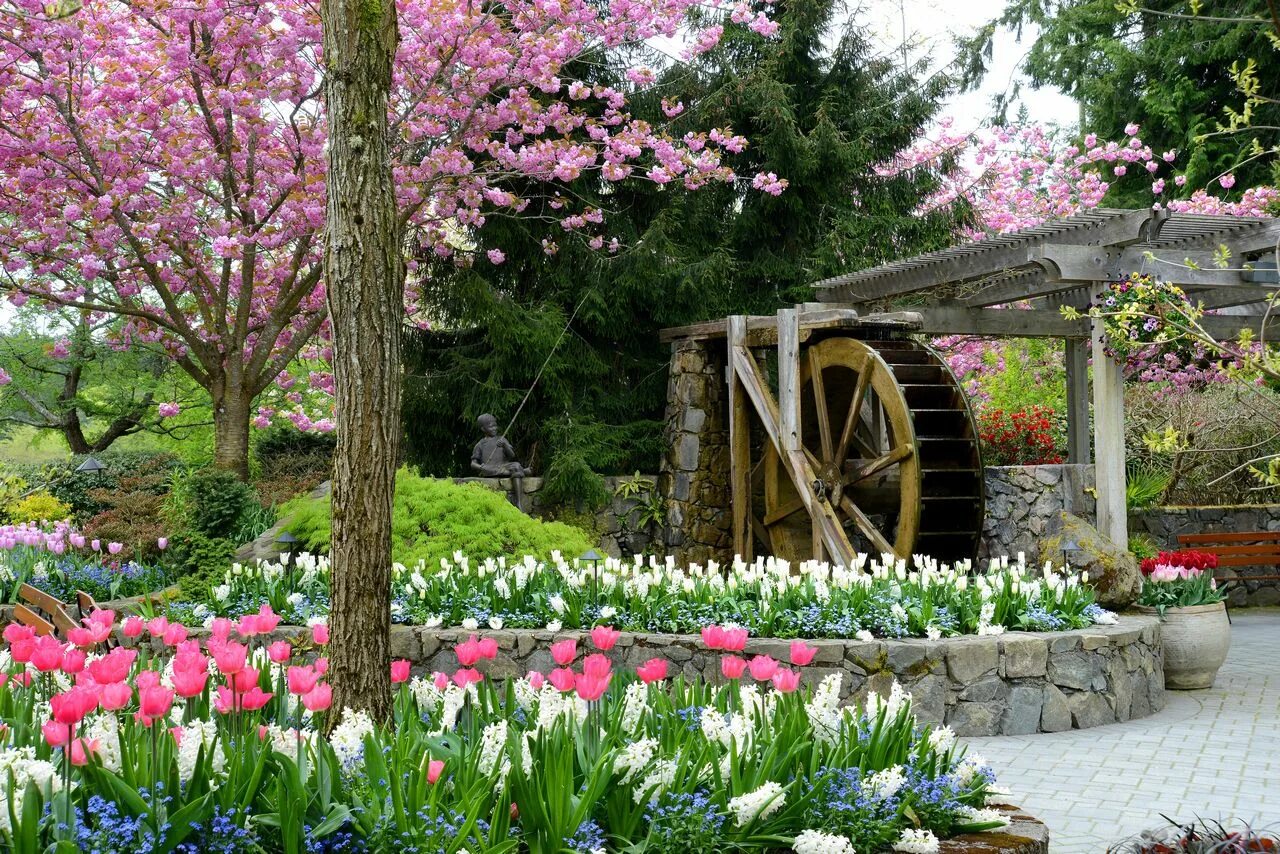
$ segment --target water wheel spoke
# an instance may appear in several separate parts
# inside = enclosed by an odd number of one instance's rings
[[[864,441],[856,435],[856,429],[861,420],[862,403],[869,387],[874,366],[874,362],[868,358],[864,363],[863,369],[858,375],[849,409],[846,416],[841,434],[832,459],[839,465],[848,457],[850,444],[856,439],[860,445],[865,445]],[[871,450],[870,456],[878,455],[875,450]]]
[[[914,452],[913,446],[909,444],[903,444],[896,447],[886,454],[880,456],[861,466],[842,479],[843,485],[851,485],[874,475],[885,469],[910,457]]]
[[[804,509],[805,505],[802,499],[797,498],[780,505],[765,515],[763,521],[766,526],[772,525],[791,515]]]
[[[811,385],[816,407],[816,416],[820,438],[822,459],[829,461],[835,461],[830,416],[828,411],[826,389],[818,351],[811,347],[807,352],[810,369]]]
[[[843,496],[840,505],[862,534],[882,553],[894,553],[895,549],[885,538],[872,522],[848,496]]]

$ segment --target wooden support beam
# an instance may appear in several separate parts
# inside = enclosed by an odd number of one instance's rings
[[[778,344],[778,400],[780,420],[779,427],[779,437],[782,451],[789,452],[801,449],[800,434],[800,386],[799,329],[797,309],[779,309],[777,316]]]
[[[1121,548],[1126,548],[1128,541],[1126,495],[1126,465],[1124,431],[1123,368],[1104,353],[1105,341],[1101,320],[1091,320],[1091,342],[1093,361],[1093,405],[1095,478],[1097,493],[1097,530]],[[1102,294],[1106,284],[1097,283],[1094,290],[1095,300]]]
[[[751,477],[749,403],[743,385],[732,365],[726,365],[726,376],[728,387],[730,450],[730,492],[732,504],[732,528],[735,554],[749,563],[753,558],[753,542],[751,496]],[[727,341],[730,353],[745,347],[746,321],[744,316],[738,315],[727,318]]]
[[[920,316],[922,333],[931,335],[962,334],[996,337],[1014,337],[1087,338],[1089,333],[1087,319],[1067,320],[1056,310],[1038,309],[982,309],[947,305],[916,308],[915,312]]]
[[[1065,345],[1066,398],[1067,412],[1067,437],[1068,463],[1083,464],[1090,462],[1090,418],[1088,356],[1085,343],[1079,339],[1066,339]]]

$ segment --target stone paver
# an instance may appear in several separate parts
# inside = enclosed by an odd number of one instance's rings
[[[1280,608],[1234,610],[1231,651],[1212,689],[1190,692],[1169,691],[1167,707],[1149,718],[1085,730],[1024,736],[962,739],[971,753],[982,754],[1014,795],[1011,799],[1050,827],[1052,854],[1093,854],[1144,829],[1163,825],[1162,815],[1182,820],[1239,818],[1256,825],[1280,827]]]

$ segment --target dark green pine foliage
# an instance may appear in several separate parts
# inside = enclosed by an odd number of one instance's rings
[[[1268,0],[1215,0],[1203,3],[1198,16],[1190,16],[1187,0],[1151,0],[1138,5],[1154,11],[1121,12],[1115,0],[1011,0],[1000,17],[963,46],[967,63],[966,82],[980,81],[992,52],[992,34],[1001,26],[1020,34],[1029,26],[1036,33],[1023,67],[1033,86],[1053,85],[1080,102],[1080,130],[1097,133],[1101,139],[1123,139],[1127,123],[1140,124],[1140,136],[1159,154],[1174,148],[1180,153],[1174,167],[1189,178],[1181,191],[1170,180],[1167,191],[1186,196],[1203,187],[1222,195],[1214,180],[1226,171],[1236,174],[1235,195],[1248,187],[1280,181],[1274,155],[1254,156],[1255,136],[1264,148],[1274,147],[1280,139],[1280,48],[1271,41],[1280,36],[1269,22]],[[1234,62],[1243,67],[1250,58],[1258,63],[1259,96],[1270,101],[1255,109],[1250,130],[1224,135],[1217,132],[1229,122],[1227,110],[1241,111],[1244,99],[1229,71]],[[1133,170],[1113,185],[1108,204],[1143,208],[1151,203],[1151,176],[1144,170]]]
[[[535,201],[521,218],[492,218],[476,236],[481,250],[469,270],[433,271],[427,293],[435,321],[431,333],[411,332],[405,405],[409,460],[432,474],[465,474],[480,412],[495,413],[514,445],[560,499],[594,501],[603,498],[598,474],[656,470],[660,458],[669,348],[657,339],[659,329],[739,313],[767,313],[812,297],[812,281],[949,244],[963,212],[948,208],[920,215],[920,204],[937,186],[937,174],[925,168],[883,178],[874,169],[910,145],[935,116],[948,85],[941,77],[923,81],[888,58],[875,57],[856,21],[833,0],[784,0],[773,9],[782,30],[771,39],[734,27],[716,50],[690,65],[674,66],[652,91],[633,97],[634,112],[661,122],[660,99],[687,107],[671,124],[676,133],[726,126],[747,137],[751,145],[730,161],[740,181],[690,192],[637,179],[602,188],[598,180],[583,178],[562,191],[605,210],[605,231],[621,240],[621,251],[593,250],[561,231],[554,198]],[[751,188],[751,176],[771,171],[791,182],[778,198]],[[586,76],[595,82],[618,72],[595,66]],[[500,248],[507,260],[495,266],[485,256],[489,248]],[[556,255],[545,254],[543,240],[556,241]]]

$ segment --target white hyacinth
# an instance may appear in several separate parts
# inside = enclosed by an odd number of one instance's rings
[[[904,830],[901,837],[893,846],[893,851],[905,854],[937,854],[940,846],[938,839],[930,830],[909,828]]]
[[[485,727],[482,734],[478,767],[482,775],[487,775],[493,772],[498,766],[498,761],[502,757],[507,739],[508,727],[507,721],[503,719],[490,724]]]
[[[660,759],[654,763],[650,772],[635,788],[633,796],[635,803],[640,803],[647,795],[650,803],[655,803],[663,792],[674,783],[677,767],[674,761],[666,759]]]
[[[928,737],[929,746],[934,750],[938,752],[944,752],[951,749],[954,745],[956,741],[956,735],[952,729],[948,726],[943,726],[931,731]]]
[[[743,827],[758,819],[764,819],[783,807],[785,800],[785,793],[781,785],[772,781],[768,781],[754,791],[731,799],[728,804],[729,811],[734,815],[737,826]]]
[[[863,788],[869,792],[871,796],[880,800],[887,800],[895,795],[907,781],[902,765],[895,765],[889,768],[884,769],[871,775],[865,780]]]
[[[647,708],[647,686],[642,682],[633,682],[626,687],[621,717],[622,732],[635,732]]]
[[[796,854],[857,854],[850,840],[846,837],[833,834],[829,834],[814,830],[804,830],[793,840],[792,847]]]
[[[980,824],[996,823],[1002,827],[1011,824],[1007,814],[991,809],[977,809],[962,805],[959,809],[959,813],[967,823]],[[994,826],[991,830],[998,829]]]
[[[614,773],[620,775],[621,782],[625,783],[645,769],[656,754],[658,746],[657,740],[652,738],[646,738],[628,744],[619,752],[614,761]]]
[[[345,708],[339,723],[330,736],[329,741],[339,761],[344,768],[351,769],[362,757],[365,737],[374,732],[375,727],[371,718],[367,713],[356,711],[350,708]]]

